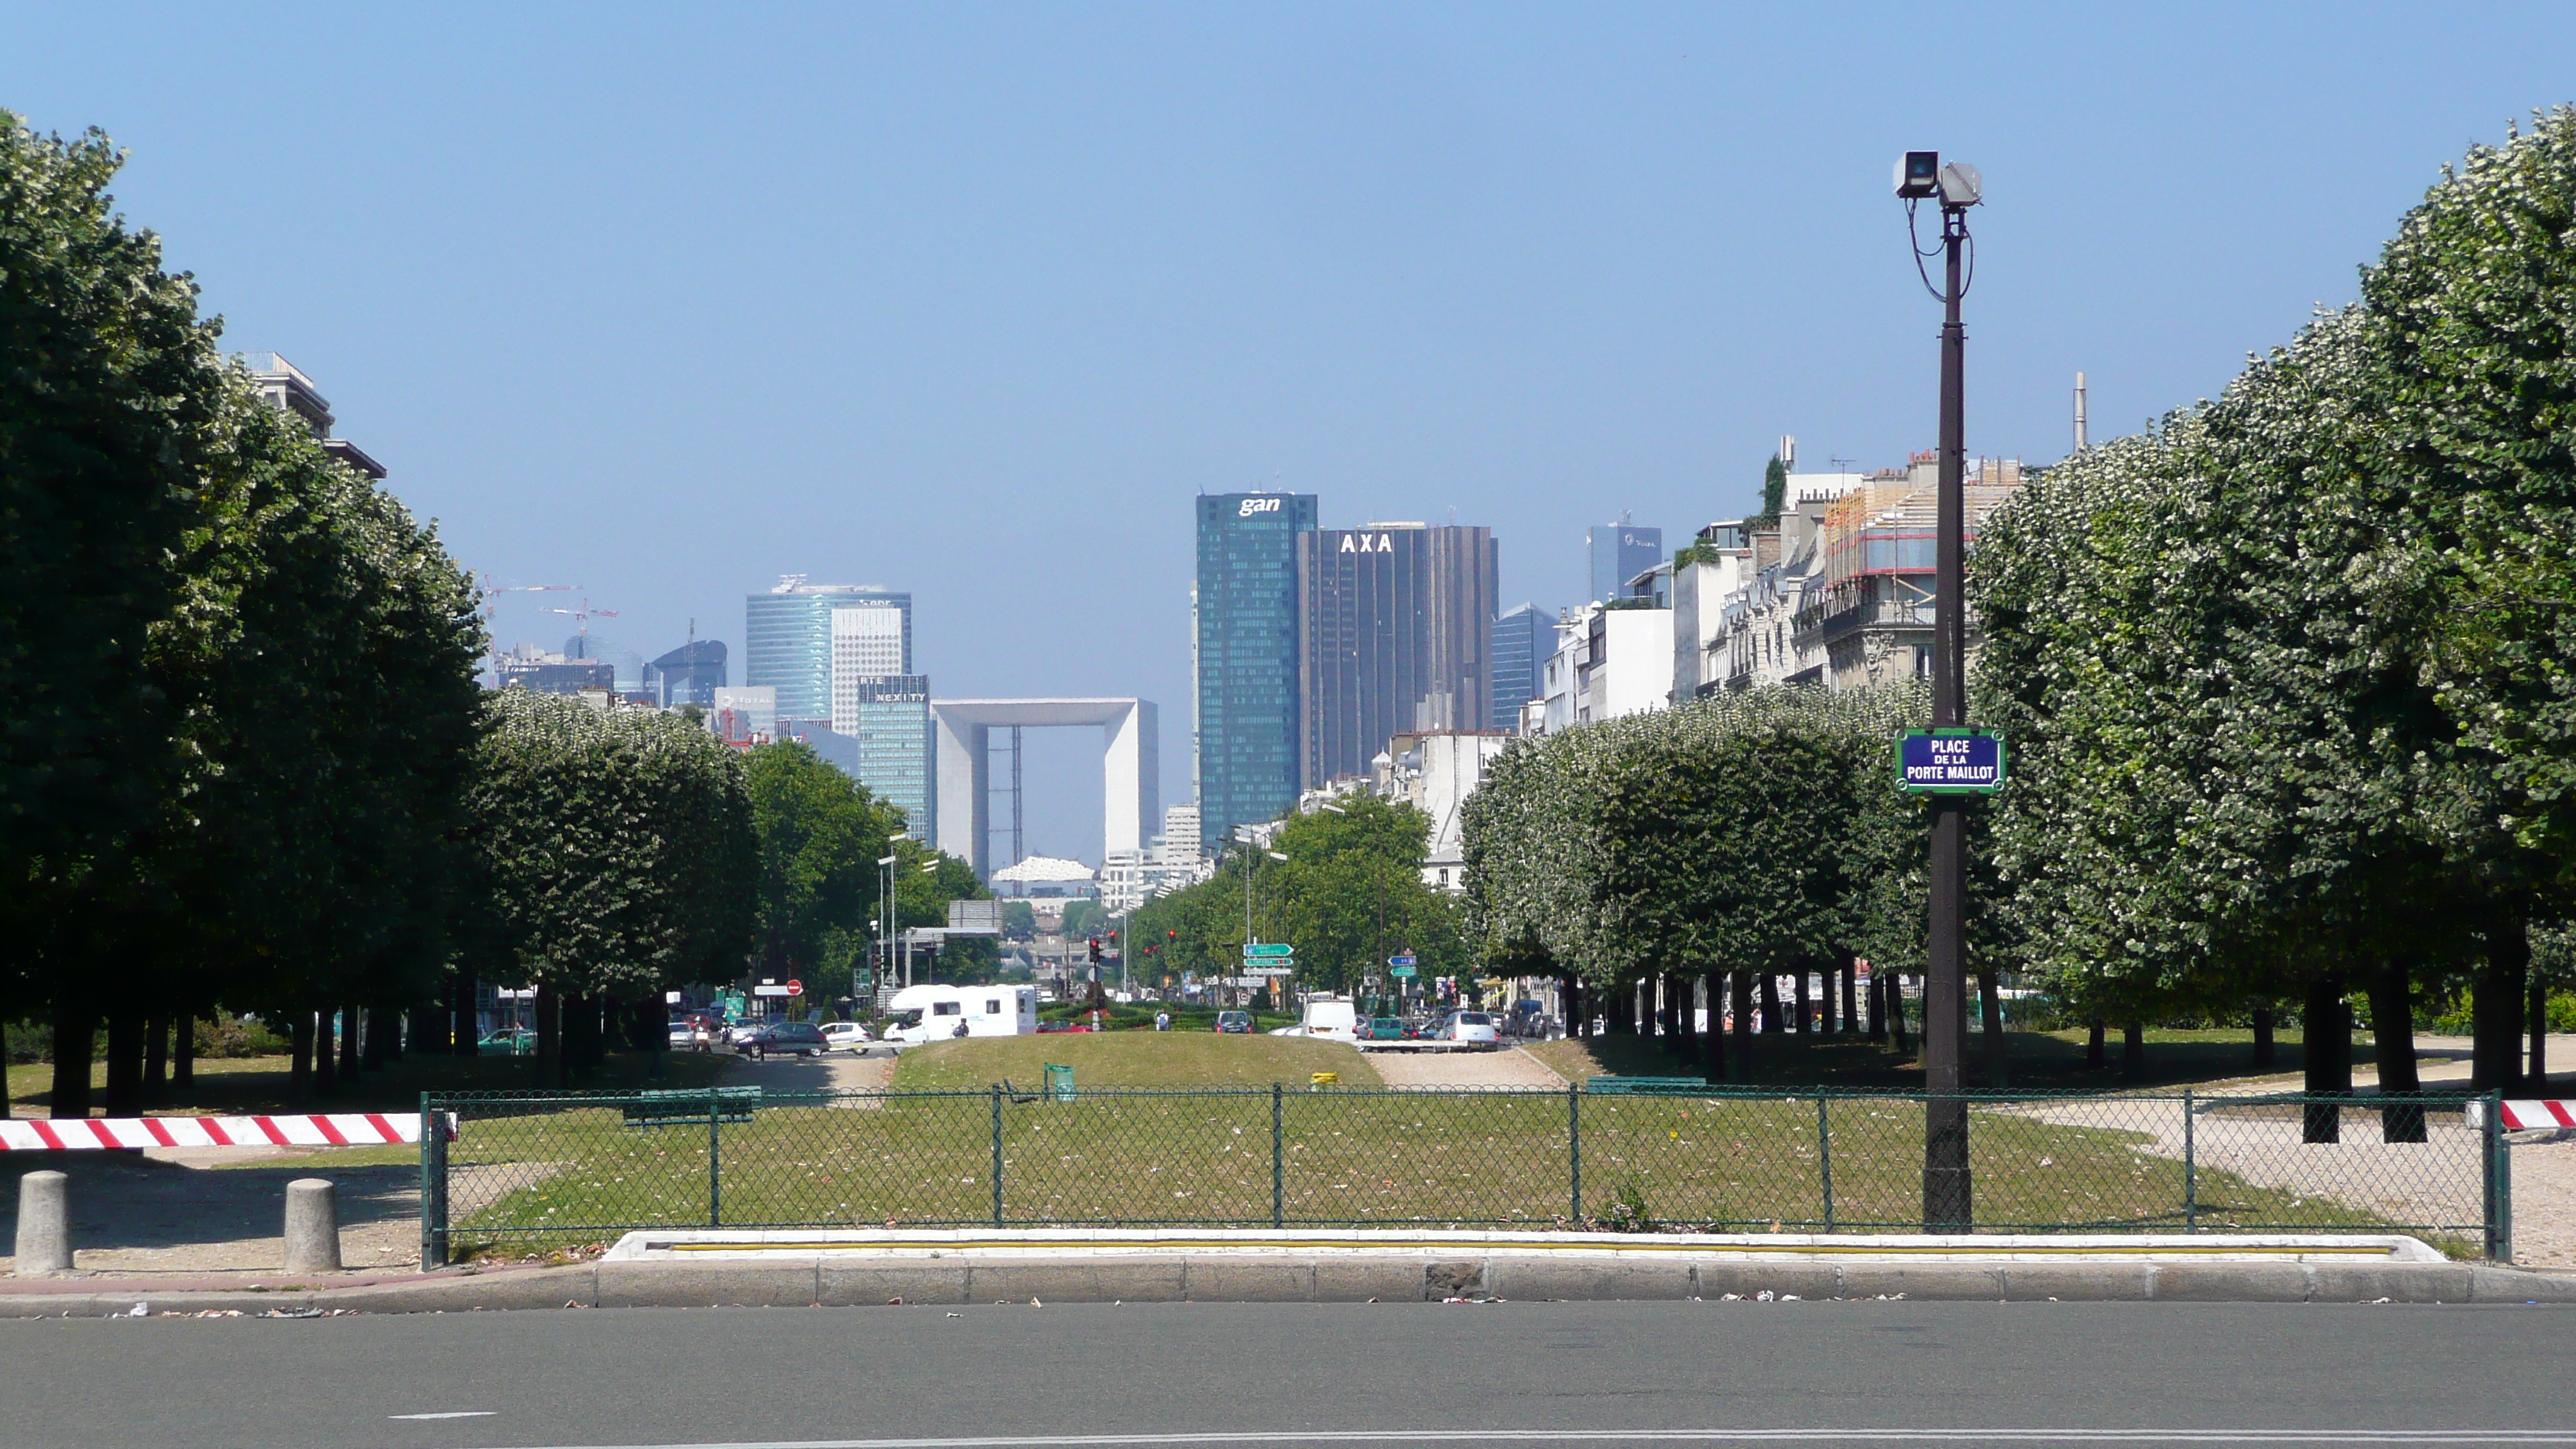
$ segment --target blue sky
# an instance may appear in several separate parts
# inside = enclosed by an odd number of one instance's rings
[[[740,648],[743,597],[784,573],[910,587],[918,601],[918,659],[942,694],[1141,694],[1162,704],[1167,799],[1187,796],[1189,495],[1269,486],[1320,493],[1327,526],[1401,517],[1488,524],[1501,539],[1505,603],[1577,598],[1583,526],[1629,511],[1670,538],[1748,508],[1777,437],[1796,434],[1803,464],[1891,465],[1932,440],[1936,310],[1912,274],[1888,166],[1909,145],[1975,160],[1987,176],[1968,366],[1970,451],[2048,461],[2066,448],[2072,373],[2087,371],[2097,438],[2221,388],[2250,351],[2283,341],[2318,302],[2334,303],[2442,164],[2534,107],[2576,99],[2576,8],[2543,5],[1909,6],[182,6],[15,4],[0,9],[0,103],[48,130],[101,126],[132,151],[119,199],[201,283],[234,348],[281,351],[315,377],[356,439],[467,563],[502,584],[577,583],[620,617],[593,626],[651,655],[697,629]],[[1097,856],[1096,744],[1032,735],[1031,848]],[[498,637],[558,644],[569,627],[521,595],[502,603]]]

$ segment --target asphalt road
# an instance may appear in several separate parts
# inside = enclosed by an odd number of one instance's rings
[[[426,1449],[544,1446],[1298,1443],[1930,1445],[2576,1443],[2576,1307],[1700,1302],[1515,1304],[1003,1306],[806,1310],[595,1310],[274,1320],[69,1320],[0,1322],[0,1439],[19,1449],[117,1444]]]

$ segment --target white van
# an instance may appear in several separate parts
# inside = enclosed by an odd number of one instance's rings
[[[1037,1030],[1037,989],[1030,985],[959,986],[919,985],[898,990],[889,1005],[889,1021],[882,1040],[900,1047],[965,1037],[990,1037],[1032,1034]]]
[[[1356,1005],[1348,1000],[1327,998],[1307,1001],[1299,1024],[1272,1030],[1270,1034],[1276,1036],[1320,1038],[1354,1044],[1358,1043]]]

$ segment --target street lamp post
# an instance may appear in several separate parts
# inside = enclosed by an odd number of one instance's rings
[[[1970,243],[1965,214],[1981,200],[1981,179],[1975,167],[1956,161],[1943,165],[1936,152],[1909,152],[1898,165],[1896,192],[1907,204],[1910,236],[1917,202],[1932,198],[1939,204],[1944,282],[1934,293],[1944,304],[1940,359],[1939,440],[1936,493],[1936,555],[1932,727],[1965,727],[1964,510],[1963,249]],[[1927,1092],[1923,1206],[1926,1231],[1967,1231],[1973,1224],[1967,1105],[1961,1095],[1964,1046],[1965,799],[1938,793],[1930,798],[1929,887],[1923,1054]],[[1914,241],[1918,272],[1930,254]]]

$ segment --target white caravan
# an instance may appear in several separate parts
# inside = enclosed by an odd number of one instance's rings
[[[1038,989],[1031,985],[958,986],[945,985],[918,985],[897,990],[889,1006],[889,1021],[882,1040],[902,1047],[963,1037],[994,1037],[1036,1033]]]
[[[1276,1036],[1316,1038],[1357,1044],[1355,1004],[1348,1000],[1325,998],[1312,1000],[1305,1004],[1300,1022],[1296,1025],[1274,1029],[1270,1034]]]

